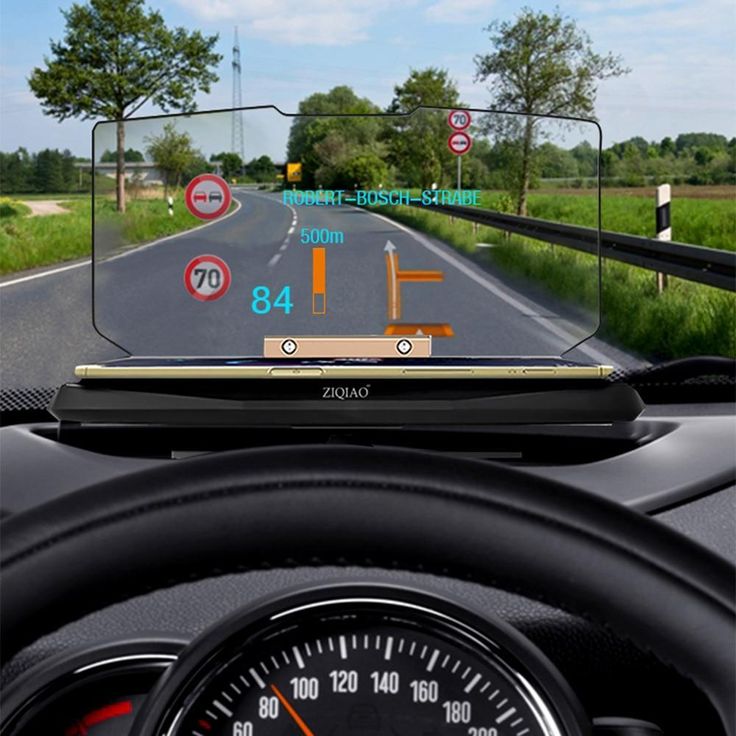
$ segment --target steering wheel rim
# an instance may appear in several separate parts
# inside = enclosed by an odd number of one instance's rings
[[[468,579],[526,595],[611,627],[693,680],[710,697],[730,735],[736,736],[734,638],[736,615],[734,568],[726,560],[649,518],[614,503],[554,482],[531,478],[521,470],[479,461],[452,459],[418,451],[324,446],[306,446],[234,451],[182,461],[89,487],[10,518],[2,525],[0,620],[4,661],[38,637],[93,610],[157,588],[229,572],[288,565],[350,565],[415,570]]]

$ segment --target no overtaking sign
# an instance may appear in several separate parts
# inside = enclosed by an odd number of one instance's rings
[[[192,214],[201,219],[210,220],[219,217],[227,212],[232,200],[230,189],[227,183],[222,177],[212,174],[202,174],[191,180],[185,189],[185,202],[188,209]]]

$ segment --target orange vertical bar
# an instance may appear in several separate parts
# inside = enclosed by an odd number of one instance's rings
[[[312,311],[313,315],[326,315],[326,249],[322,247],[317,247],[312,249]]]

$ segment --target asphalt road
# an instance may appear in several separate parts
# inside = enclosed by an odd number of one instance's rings
[[[120,254],[99,264],[96,273],[96,327],[136,355],[261,355],[263,335],[300,334],[382,334],[388,322],[385,246],[390,239],[397,251],[401,270],[430,269],[444,272],[443,283],[408,283],[401,285],[402,323],[451,323],[455,337],[434,339],[434,355],[555,355],[576,342],[580,334],[567,307],[537,293],[532,300],[442,242],[370,213],[348,207],[285,207],[277,195],[237,191],[238,211],[205,227]],[[34,274],[20,274],[0,282],[0,315],[2,335],[1,386],[54,386],[72,377],[74,365],[124,356],[123,352],[95,333],[91,318],[90,265],[83,263]],[[216,254],[227,262],[234,278],[227,294],[215,302],[201,302],[192,298],[183,286],[183,269],[190,259],[203,254]],[[344,233],[344,243],[327,243],[327,315],[312,316],[311,246],[299,243],[300,228],[326,228]],[[284,286],[290,286],[293,306],[289,316],[276,308],[261,316],[251,311],[252,289],[266,285],[274,298]],[[594,338],[571,355],[575,360],[631,365],[635,360]]]

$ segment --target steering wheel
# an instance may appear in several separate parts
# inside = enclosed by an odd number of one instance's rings
[[[484,462],[453,459],[416,451],[342,447],[321,445],[233,451],[181,461],[89,487],[8,519],[2,528],[2,650],[5,660],[40,636],[93,610],[150,590],[230,572],[282,566],[352,565],[414,570],[467,579],[517,592],[604,624],[650,651],[699,685],[717,709],[729,735],[736,736],[734,637],[736,629],[735,569],[723,559],[651,519],[612,502],[553,482],[531,478],[521,470]]]

